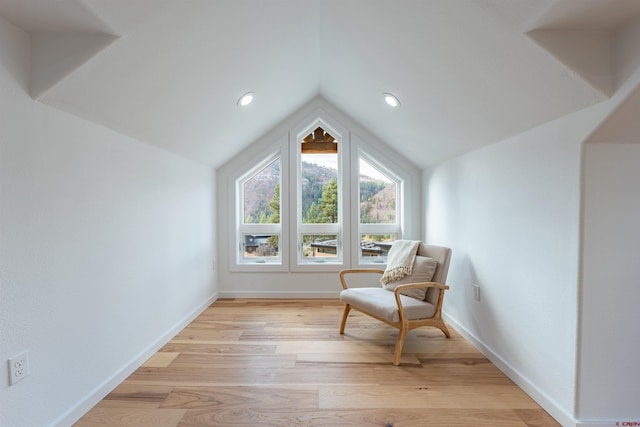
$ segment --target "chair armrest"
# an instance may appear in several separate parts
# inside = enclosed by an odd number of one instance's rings
[[[344,270],[341,270],[339,274],[340,279],[343,289],[348,289],[347,282],[346,284],[345,276],[351,274],[357,274],[364,273],[368,274],[377,273],[381,275],[384,274],[384,270],[376,269],[348,269]]]
[[[435,315],[441,310],[444,291],[449,289],[449,285],[445,285],[435,282],[419,282],[417,283],[403,284],[396,287],[394,293],[396,301],[398,308],[400,319],[404,322],[406,322],[406,318],[404,314],[404,309],[400,297],[401,291],[410,289],[423,288],[436,288],[440,290],[440,295],[436,309]]]
[[[398,293],[399,291],[418,288],[429,288],[434,287],[443,290],[448,290],[450,286],[445,285],[435,282],[419,282],[417,283],[412,283],[399,285],[394,289],[395,293]]]

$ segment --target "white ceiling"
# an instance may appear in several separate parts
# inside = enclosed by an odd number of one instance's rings
[[[192,159],[218,167],[316,96],[322,96],[422,168],[502,139],[548,121],[607,99],[621,82],[616,81],[613,35],[640,13],[640,0],[153,0],[0,0],[0,15],[33,34],[31,94],[40,101]],[[382,92],[392,92],[403,102],[400,110],[390,110],[382,101]],[[236,107],[237,98],[246,91],[256,92],[256,102],[246,109]]]

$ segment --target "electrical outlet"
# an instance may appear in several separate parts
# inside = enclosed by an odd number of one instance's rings
[[[475,284],[473,285],[474,289],[474,298],[476,301],[480,301],[480,286],[477,284]]]
[[[9,385],[12,385],[20,381],[29,375],[29,368],[28,351],[25,351],[14,357],[9,359]]]

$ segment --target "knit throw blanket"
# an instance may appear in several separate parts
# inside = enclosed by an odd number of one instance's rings
[[[413,271],[413,266],[418,248],[421,242],[420,241],[402,240],[395,240],[389,251],[387,261],[387,267],[380,281],[384,285],[399,280],[408,275],[411,275]]]

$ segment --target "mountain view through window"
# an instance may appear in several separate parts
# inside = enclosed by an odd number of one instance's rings
[[[333,223],[337,215],[337,169],[302,160],[302,198],[301,202],[303,223]],[[244,185],[244,212],[245,224],[264,224],[280,222],[280,162],[272,162]],[[359,188],[359,218],[361,224],[396,223],[396,184],[382,175],[361,159],[361,170]],[[392,241],[395,236],[368,234],[361,237],[363,248],[371,242],[379,242]],[[272,240],[268,243],[277,251],[277,243]]]

